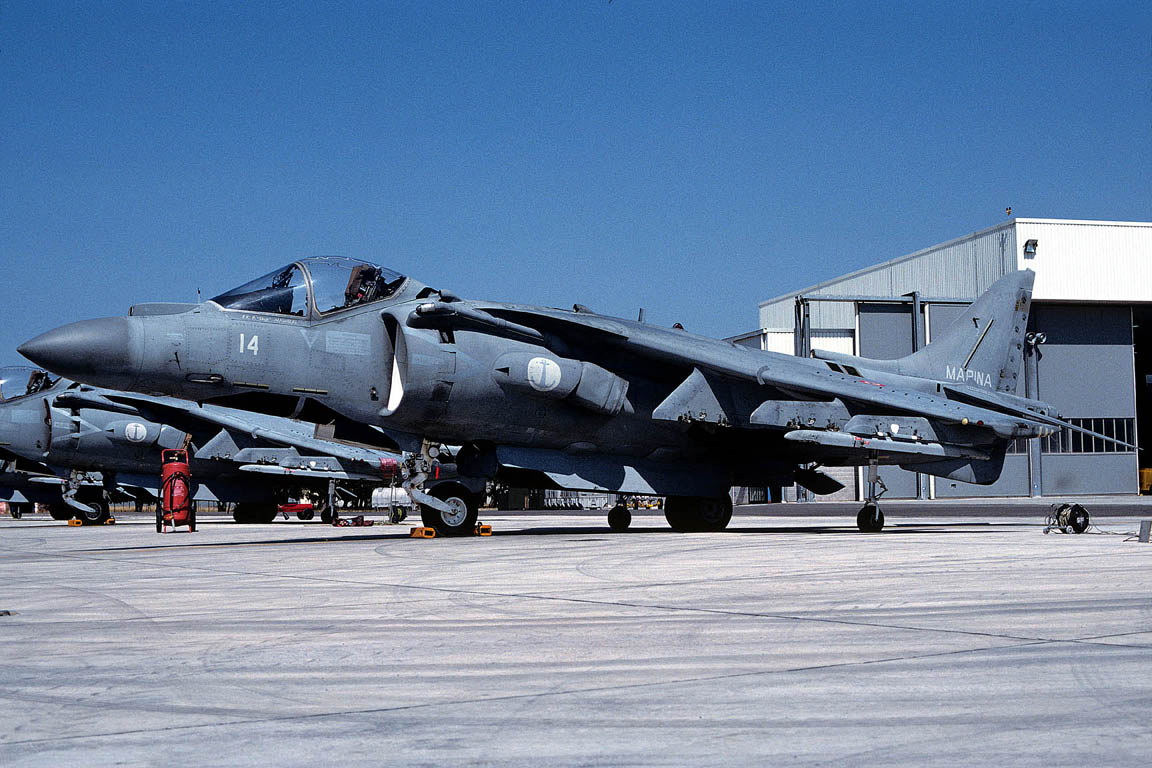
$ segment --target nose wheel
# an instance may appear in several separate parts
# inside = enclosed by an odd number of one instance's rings
[[[869,461],[866,488],[866,503],[857,515],[857,527],[862,532],[880,532],[884,526],[884,516],[879,505],[879,499],[888,489],[878,474],[878,463],[876,457],[870,457]]]

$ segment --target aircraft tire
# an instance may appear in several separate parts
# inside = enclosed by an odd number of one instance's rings
[[[66,521],[71,519],[76,516],[72,508],[62,503],[60,504],[51,504],[49,507],[49,512],[51,519],[59,521]]]
[[[715,497],[707,497],[699,499],[699,511],[697,517],[697,525],[696,530],[706,532],[718,532],[726,529],[732,518],[732,504],[730,496],[726,495]]]
[[[732,506],[730,497],[726,495],[715,497],[687,497],[673,496],[667,497],[664,507],[665,516],[671,528],[677,532],[716,532],[724,530],[730,522],[732,514]]]
[[[25,513],[29,511],[30,505],[28,503],[14,502],[8,502],[9,515],[14,519],[21,519]]]
[[[108,501],[101,500],[93,502],[82,502],[88,511],[83,511],[77,510],[77,514],[83,525],[101,525],[111,517]]]
[[[884,517],[883,513],[876,504],[869,502],[858,512],[857,521],[858,529],[862,532],[881,532],[884,526]]]
[[[607,519],[610,528],[615,531],[623,531],[629,528],[633,517],[626,507],[620,505],[616,505],[608,512]]]
[[[268,504],[252,503],[236,503],[233,512],[233,518],[235,522],[243,524],[269,524],[274,521],[278,512],[277,506],[273,503]]]
[[[454,510],[452,514],[443,513],[431,507],[420,505],[421,520],[424,526],[434,528],[439,536],[450,536],[469,535],[473,533],[478,515],[478,502],[475,496],[462,486],[452,483],[443,483],[428,491],[431,495],[448,503]]]
[[[692,528],[691,524],[692,512],[691,503],[693,499],[689,497],[668,497],[665,504],[664,511],[666,520],[673,531],[681,533],[691,532]]]

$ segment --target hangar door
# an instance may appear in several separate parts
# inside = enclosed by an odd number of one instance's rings
[[[1053,406],[1066,418],[1093,431],[1131,441],[1136,434],[1136,399],[1132,308],[1126,305],[1070,305],[1034,304],[1030,327],[1045,334],[1047,342],[1041,345],[1038,366],[1039,397]],[[1138,486],[1138,460],[1136,452],[1064,429],[1041,440],[1042,495],[1136,493]]]

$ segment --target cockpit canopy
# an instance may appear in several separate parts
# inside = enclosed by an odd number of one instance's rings
[[[47,389],[54,385],[59,379],[51,376],[46,371],[27,366],[12,366],[0,368],[0,402],[6,402]]]
[[[340,310],[389,298],[399,292],[407,277],[374,264],[350,258],[329,256],[304,258],[211,299],[224,308],[304,317],[323,315]]]

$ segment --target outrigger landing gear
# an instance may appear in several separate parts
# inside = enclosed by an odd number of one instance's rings
[[[623,531],[629,528],[632,519],[633,518],[625,503],[617,503],[608,513],[607,520],[611,529],[615,531]]]
[[[878,460],[874,457],[870,457],[869,461],[866,488],[866,503],[857,515],[857,524],[860,532],[880,532],[884,525],[884,516],[878,503],[880,498],[888,489],[878,474]]]

